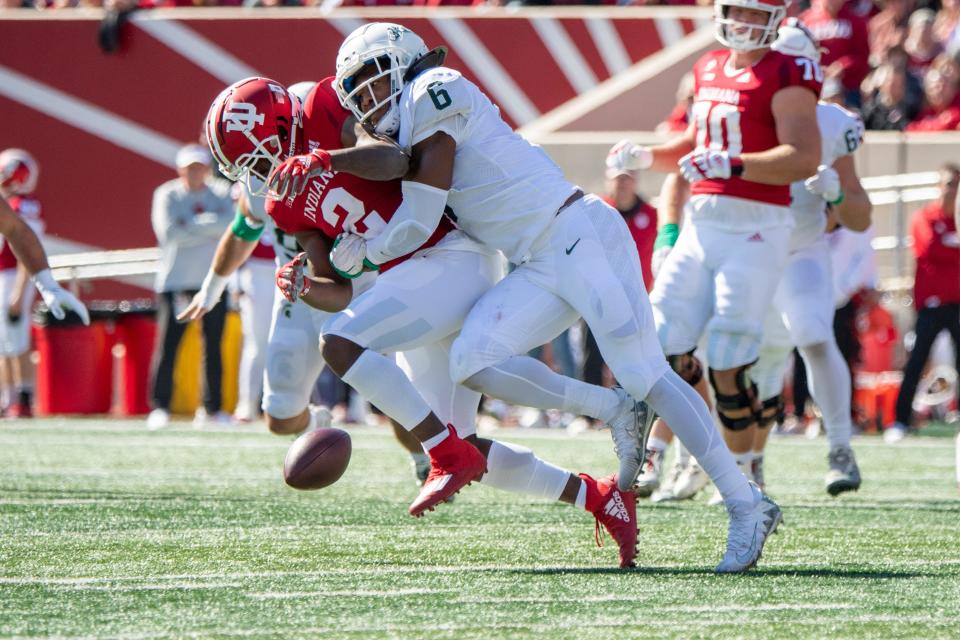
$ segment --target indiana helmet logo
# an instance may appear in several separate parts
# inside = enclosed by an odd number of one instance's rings
[[[258,124],[263,125],[265,118],[264,114],[257,113],[255,105],[248,103],[232,103],[229,108],[224,114],[223,119],[227,123],[226,132],[238,131],[243,132],[249,132]]]

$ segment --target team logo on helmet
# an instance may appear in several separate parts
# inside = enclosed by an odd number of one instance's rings
[[[250,103],[232,103],[228,110],[224,110],[223,117],[227,132],[247,132],[252,131],[255,126],[264,124],[265,115],[257,112],[256,106]]]

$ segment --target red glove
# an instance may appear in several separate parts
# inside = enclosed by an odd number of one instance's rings
[[[293,259],[279,268],[276,273],[276,283],[282,294],[289,302],[294,303],[306,294],[310,289],[312,281],[305,275],[305,269],[307,262],[307,256],[306,252],[301,252]]]
[[[330,154],[324,149],[316,149],[307,154],[289,157],[275,168],[271,173],[268,179],[268,185],[271,192],[271,196],[278,200],[282,200],[288,197],[295,197],[302,192],[308,179],[324,172],[331,171],[332,167]]]

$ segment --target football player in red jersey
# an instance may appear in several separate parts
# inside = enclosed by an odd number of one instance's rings
[[[362,167],[363,152],[347,160],[340,148],[353,143],[354,133],[349,112],[341,106],[329,79],[320,82],[305,102],[303,114],[291,113],[279,100],[278,84],[262,79],[234,84],[215,101],[208,118],[208,136],[225,172],[238,179],[246,177],[243,168],[260,163],[255,172],[264,175],[288,154],[311,152],[292,161],[323,162],[327,170],[306,172],[295,194],[268,203],[267,211],[281,229],[295,234],[305,252],[278,272],[278,285],[291,300],[301,299],[321,310],[340,311],[324,325],[324,358],[335,372],[417,437],[429,451],[433,466],[431,475],[410,511],[416,516],[437,505],[474,478],[492,486],[574,504],[591,512],[619,543],[621,567],[631,565],[636,552],[635,499],[631,493],[617,490],[615,480],[597,480],[552,466],[522,447],[480,438],[473,434],[479,394],[452,382],[449,370],[449,347],[474,302],[500,277],[500,264],[494,253],[476,244],[447,221],[416,251],[381,265],[376,282],[363,292],[355,292],[350,278],[332,268],[329,254],[352,249],[338,241],[347,230],[356,237],[374,237],[393,215],[401,201],[399,181],[372,182],[346,172],[370,176]],[[404,372],[380,352],[398,352]],[[361,137],[361,144],[375,146],[384,144]],[[298,120],[302,123],[294,132],[285,128]],[[306,273],[307,256],[313,268],[311,276]],[[456,426],[466,438],[461,439],[448,423]]]
[[[623,140],[611,149],[607,162],[613,166],[671,171],[678,167],[691,184],[691,197],[685,211],[686,223],[661,269],[651,296],[660,340],[673,367],[695,385],[702,373],[693,361],[693,351],[706,331],[710,382],[714,388],[724,435],[741,468],[748,473],[760,409],[756,386],[750,379],[749,368],[758,357],[764,319],[786,261],[793,222],[789,209],[791,183],[816,175],[820,157],[820,140],[815,109],[823,77],[819,64],[806,57],[793,57],[771,50],[778,26],[786,14],[787,0],[718,0],[715,5],[716,37],[725,48],[706,53],[694,66],[695,94],[690,125],[684,134],[658,147],[644,148]]]

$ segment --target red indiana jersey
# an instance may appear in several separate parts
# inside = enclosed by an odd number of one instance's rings
[[[318,229],[331,238],[335,238],[346,230],[368,238],[377,236],[402,202],[401,181],[371,181],[347,173],[330,171],[311,178],[298,196],[280,201],[267,199],[266,210],[282,231],[289,234]],[[332,76],[319,82],[306,98],[303,117],[303,154],[318,148],[328,150],[342,148],[341,132],[350,112],[342,107],[332,85],[333,81]],[[433,246],[455,227],[445,216],[435,232],[420,248]],[[404,261],[409,255],[395,259],[381,266],[381,273]]]
[[[694,124],[698,150],[705,147],[727,151],[731,156],[764,151],[779,145],[772,108],[773,97],[779,90],[792,86],[806,87],[819,97],[823,76],[819,64],[807,58],[789,56],[770,50],[755,65],[738,70],[728,69],[726,65],[732,54],[729,50],[716,50],[703,55],[694,66],[695,85],[694,100],[690,116]],[[790,202],[790,185],[765,185],[734,177],[727,180],[711,179],[696,182],[691,185],[691,194],[718,194],[787,207]]]
[[[13,196],[7,199],[10,207],[21,216],[33,230],[39,234],[42,230],[43,224],[40,217],[41,211],[41,207],[39,201],[33,198],[26,196]],[[18,261],[9,244],[0,235],[0,243],[2,243],[2,249],[0,249],[0,270],[16,269]]]

